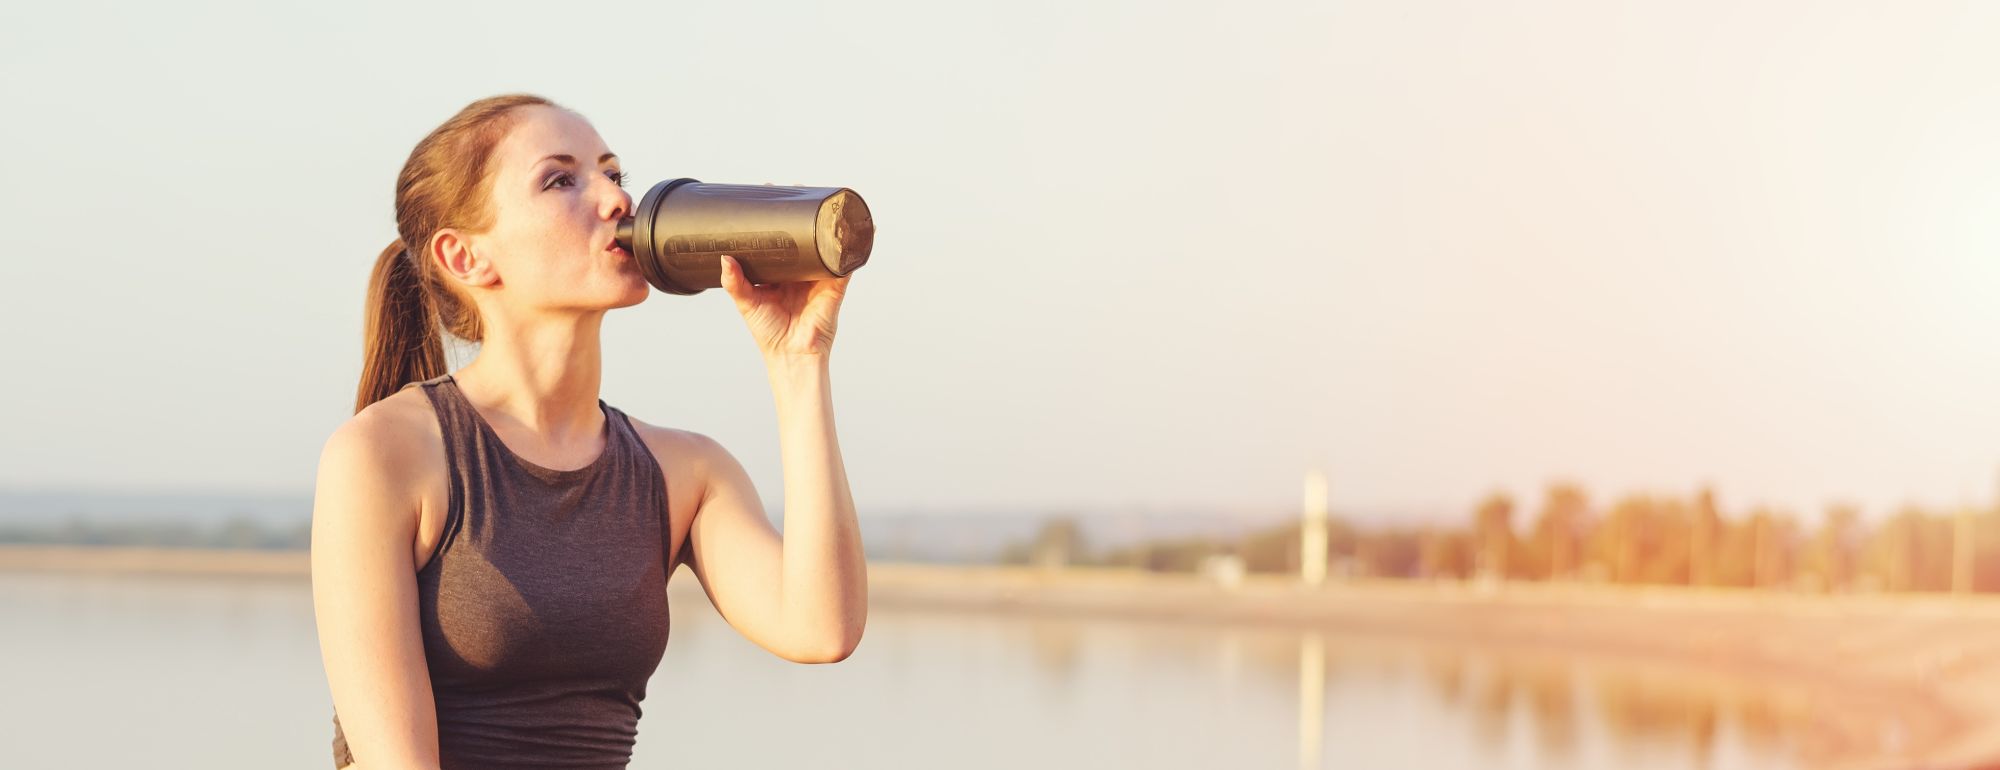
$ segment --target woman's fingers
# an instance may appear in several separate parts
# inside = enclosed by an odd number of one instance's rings
[[[731,256],[723,255],[719,258],[721,265],[721,280],[723,288],[734,298],[740,302],[746,299],[745,295],[749,288],[740,270],[740,266]]]

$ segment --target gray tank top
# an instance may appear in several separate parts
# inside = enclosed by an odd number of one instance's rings
[[[447,375],[404,386],[422,387],[440,422],[449,470],[449,496],[443,533],[427,564],[416,574],[423,647],[434,696],[442,770],[532,768],[624,769],[629,762],[648,681],[663,657],[670,630],[666,586],[671,570],[665,479],[656,460],[623,413],[599,400],[606,417],[605,449],[590,466],[560,471],[533,464],[510,452]],[[333,748],[335,768],[354,762],[335,714]]]

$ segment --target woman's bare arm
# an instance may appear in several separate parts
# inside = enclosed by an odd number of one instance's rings
[[[398,426],[399,406],[386,400],[363,411],[336,430],[323,449],[319,464],[311,531],[311,580],[319,639],[334,706],[356,767],[371,770],[432,770],[439,765],[435,706],[421,641],[413,552],[421,503],[414,471],[425,461],[411,431]]]
[[[688,563],[723,618],[748,639],[785,659],[806,663],[839,662],[853,653],[864,631],[867,611],[866,568],[855,508],[835,434],[828,367],[824,358],[771,360],[769,370],[779,416],[785,495],[784,531],[781,536],[766,519],[760,498],[741,462],[712,439],[695,433],[704,491],[689,533],[691,558]]]

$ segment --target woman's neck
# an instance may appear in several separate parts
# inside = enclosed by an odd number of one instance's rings
[[[598,406],[601,380],[601,311],[568,318],[526,321],[499,319],[485,326],[476,358],[453,375],[464,393],[485,411],[495,411],[554,445],[593,441],[603,429],[603,416]]]

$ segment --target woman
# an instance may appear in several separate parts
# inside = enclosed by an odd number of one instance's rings
[[[354,415],[327,440],[319,466],[312,527],[311,570],[318,631],[335,710],[334,766],[362,770],[538,767],[625,768],[647,684],[668,639],[666,579],[679,564],[689,565],[720,614],[746,638],[789,661],[834,663],[852,654],[866,622],[866,576],[856,517],[834,431],[827,360],[848,279],[751,286],[732,258],[721,258],[722,282],[762,353],[779,411],[786,505],[783,537],[770,525],[742,464],[704,434],[645,424],[600,401],[600,330],[605,312],[644,301],[649,286],[612,234],[632,206],[617,159],[585,119],[540,97],[514,94],[473,102],[418,143],[398,177],[395,204],[399,237],[377,259],[368,293],[366,358]],[[440,328],[481,345],[474,361],[447,374]]]

